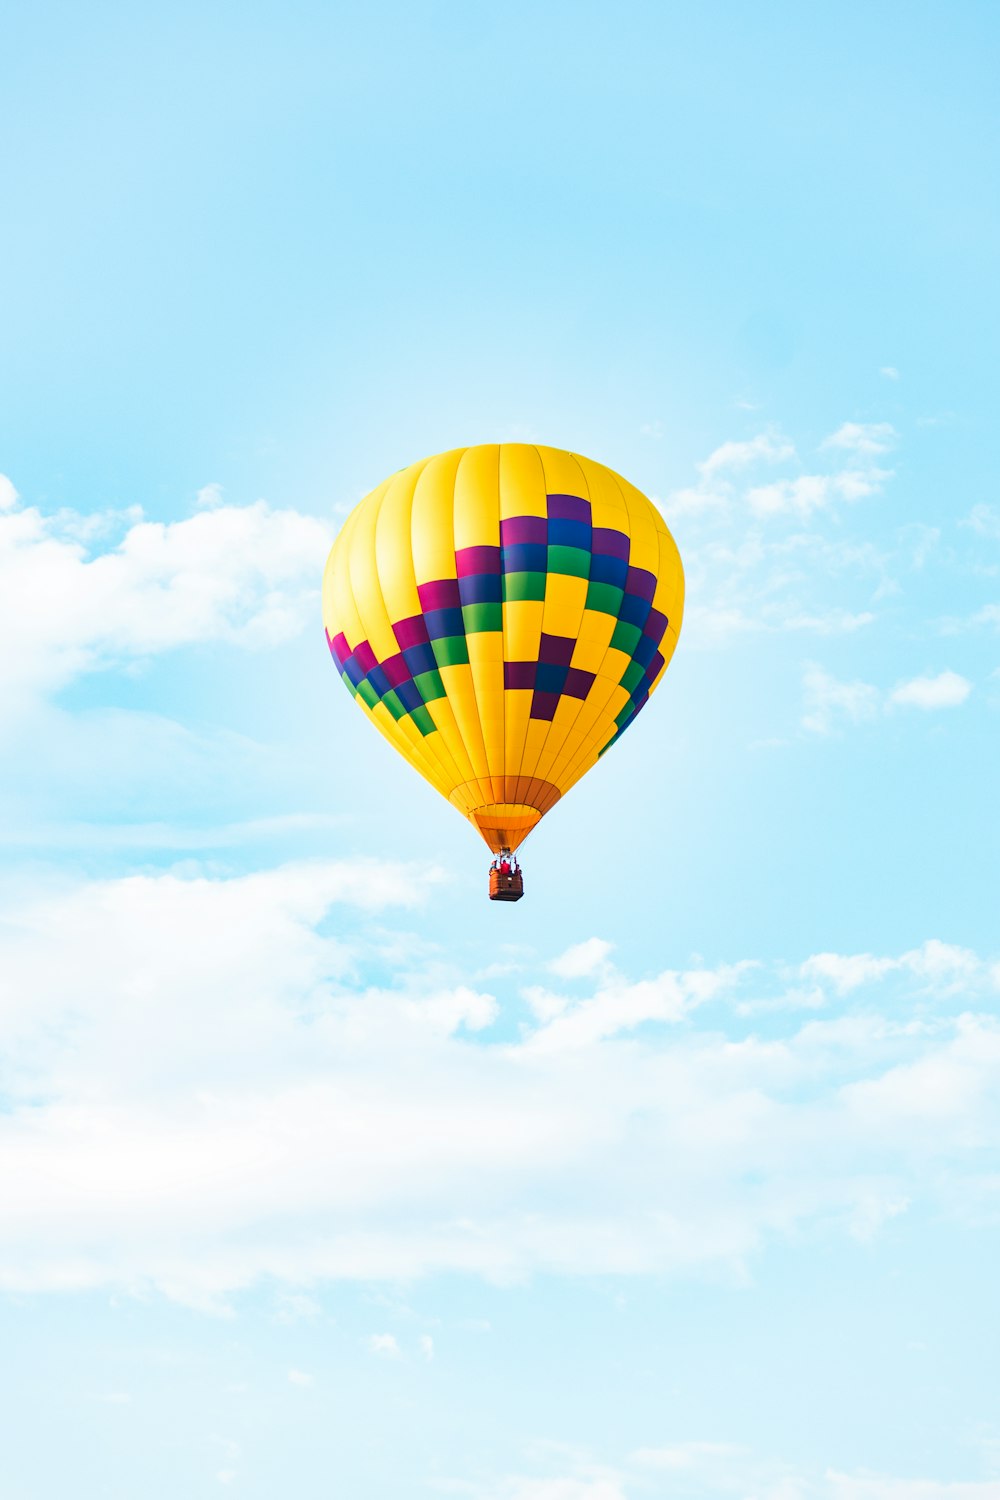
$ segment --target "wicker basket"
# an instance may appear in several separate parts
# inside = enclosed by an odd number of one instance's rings
[[[524,893],[523,886],[523,875],[519,869],[508,872],[503,872],[494,867],[490,869],[489,880],[489,900],[494,901],[517,901],[521,899]]]

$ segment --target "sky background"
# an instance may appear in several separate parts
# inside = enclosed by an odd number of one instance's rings
[[[989,3],[923,4],[198,5],[37,5],[3,13],[4,101],[0,148],[0,979],[0,1496],[5,1500],[343,1499],[348,1500],[999,1500],[1000,1438],[996,1266],[1000,1261],[1000,797],[1000,487],[996,476],[999,12]],[[647,712],[524,847],[527,899],[499,909],[485,900],[486,851],[469,827],[370,730],[330,666],[318,605],[325,554],[350,507],[399,466],[454,445],[520,439],[576,449],[622,472],[660,505],[683,553],[689,601],[677,655]]]

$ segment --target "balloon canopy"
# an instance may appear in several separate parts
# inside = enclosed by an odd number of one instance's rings
[[[677,644],[685,584],[679,551],[659,512],[636,488],[599,463],[561,450],[513,443],[456,449],[411,465],[383,482],[354,508],[333,545],[324,574],[323,611],[328,643],[345,686],[386,739],[475,826],[493,852],[516,849],[549,810],[629,727],[659,682]]]

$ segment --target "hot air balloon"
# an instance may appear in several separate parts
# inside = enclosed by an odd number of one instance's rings
[[[678,548],[655,506],[632,485],[598,462],[558,449],[507,442],[456,449],[414,464],[384,481],[352,510],[328,555],[323,584],[323,611],[328,645],[346,688],[384,736],[477,829],[495,856],[490,874],[490,899],[517,900],[524,888],[515,852],[541,819],[636,719],[666,669],[678,640],[685,584]]]

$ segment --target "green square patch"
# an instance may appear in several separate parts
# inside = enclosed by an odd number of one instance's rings
[[[590,581],[586,601],[587,608],[609,615],[617,619],[623,598],[623,590],[613,585],[601,582]]]
[[[625,621],[619,620],[615,628],[610,644],[611,646],[624,652],[628,655],[632,656],[641,638],[641,630],[636,626]]]
[[[357,689],[345,670],[341,674],[342,680],[353,698],[357,696]]]
[[[367,705],[369,708],[374,709],[379,700],[378,695],[372,685],[367,679],[363,679],[358,687],[357,694]]]
[[[498,602],[490,603],[467,604],[462,607],[463,616],[466,633],[471,634],[491,631],[502,632],[502,604]]]
[[[445,696],[445,688],[437,669],[418,674],[414,679],[414,684],[420,693],[425,704]]]
[[[523,571],[504,575],[502,581],[503,599],[507,601],[522,601],[527,600],[544,601],[545,595],[546,574],[538,571]],[[617,614],[617,606],[614,612]]]
[[[412,719],[423,737],[433,732],[436,727],[428,709],[421,705],[412,711]]]
[[[407,711],[394,690],[390,688],[386,693],[381,701],[388,709],[394,720],[398,720],[404,716]]]
[[[616,725],[620,731],[633,715],[636,710],[636,706],[634,702],[629,700],[617,716],[615,720]]]
[[[438,667],[450,666],[468,663],[469,659],[468,648],[466,638],[462,636],[443,637],[432,642],[432,647]]]
[[[644,670],[637,661],[632,661],[626,669],[620,680],[620,684],[631,694],[643,680],[645,675]]]
[[[548,572],[588,579],[591,556],[590,552],[580,548],[560,545],[548,545]]]

